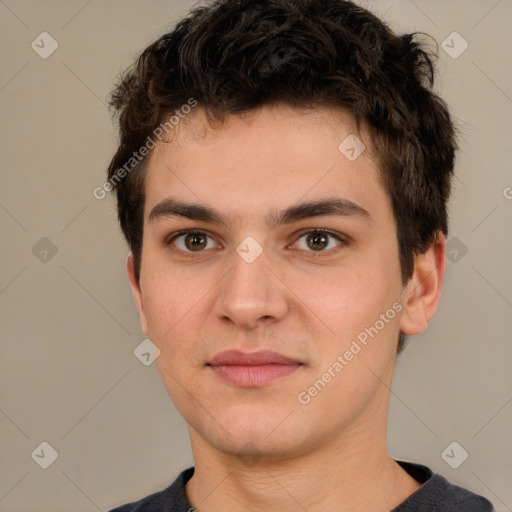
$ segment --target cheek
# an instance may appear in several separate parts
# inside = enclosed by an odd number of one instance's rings
[[[160,356],[156,361],[163,379],[169,389],[171,375],[177,378],[181,375],[204,364],[205,351],[207,347],[207,341],[204,328],[213,308],[212,298],[214,297],[216,280],[212,277],[211,282],[205,274],[200,272],[190,273],[185,276],[177,274],[168,268],[164,271],[159,271],[155,266],[142,285],[142,297],[150,338],[160,349]],[[178,366],[177,361],[181,362]]]
[[[182,289],[174,280],[163,279],[153,280],[145,290],[142,295],[145,313],[151,335],[157,340],[163,341],[173,336],[175,331],[179,331],[182,326],[189,323],[197,298],[193,297],[186,289]]]
[[[188,273],[184,275],[176,265],[171,265],[169,259],[160,249],[149,246],[143,253],[141,273],[141,286],[143,307],[150,328],[154,336],[162,336],[189,310],[198,299],[198,294],[204,293],[205,286],[198,287],[200,279],[196,274]]]
[[[317,274],[314,278],[310,276],[301,276],[297,281],[294,290],[306,305],[330,326],[342,339],[353,335],[357,330],[373,324],[400,296],[400,283],[398,269],[390,268],[395,262],[385,262],[377,258],[367,258],[356,265],[352,265],[329,272],[321,276]]]

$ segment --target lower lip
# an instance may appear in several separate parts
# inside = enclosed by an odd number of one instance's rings
[[[299,369],[303,365],[298,364],[278,364],[250,365],[238,366],[234,365],[216,366],[210,366],[217,376],[223,380],[235,385],[245,387],[258,387],[263,386],[283,377],[287,376]]]

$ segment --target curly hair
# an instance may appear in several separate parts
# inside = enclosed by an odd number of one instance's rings
[[[365,9],[346,0],[216,0],[195,8],[171,30],[144,50],[134,65],[125,72],[111,95],[110,104],[119,116],[120,144],[108,168],[108,178],[116,192],[119,222],[134,258],[136,276],[139,277],[143,235],[144,186],[144,158],[121,180],[113,180],[117,172],[147,140],[153,139],[155,129],[192,98],[206,111],[209,122],[221,123],[227,115],[243,113],[267,105],[280,103],[299,108],[338,107],[350,112],[359,128],[363,124],[367,127],[379,166],[382,181],[391,201],[396,224],[402,279],[404,285],[413,273],[415,255],[423,253],[434,243],[439,232],[448,233],[447,208],[456,148],[455,131],[446,103],[433,91],[435,52],[429,49],[417,33],[397,35],[380,19]],[[404,337],[400,334],[399,351],[404,347]]]

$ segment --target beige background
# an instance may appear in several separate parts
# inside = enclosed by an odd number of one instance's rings
[[[113,201],[95,199],[91,191],[101,184],[117,137],[104,101],[115,78],[147,44],[167,30],[193,5],[188,0],[82,0],[58,1],[0,0],[0,38],[3,54],[0,74],[1,148],[0,216],[2,264],[0,270],[1,351],[0,364],[0,512],[101,511],[167,486],[181,470],[192,464],[186,429],[162,387],[154,365],[146,367],[132,353],[143,337],[125,276],[124,263],[127,250],[116,223]],[[512,1],[508,0],[383,0],[363,2],[399,30],[428,32],[440,43],[456,30],[470,45],[456,60],[440,49],[441,80],[437,84],[458,120],[462,135],[451,213],[451,257],[441,309],[426,333],[412,340],[397,364],[389,425],[389,448],[394,457],[424,463],[457,483],[492,498],[498,511],[512,510],[512,387],[510,374],[512,314],[512,228],[511,117],[512,113],[511,38]],[[56,461],[44,471],[30,455],[45,440],[59,453]],[[470,454],[458,469],[452,469],[440,455],[455,440]],[[58,42],[58,49],[44,60],[30,46],[43,30]]]

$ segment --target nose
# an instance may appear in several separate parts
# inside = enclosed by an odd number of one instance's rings
[[[289,306],[286,288],[281,279],[277,277],[279,273],[271,267],[271,262],[265,250],[255,260],[249,263],[242,258],[238,253],[234,252],[232,259],[232,268],[221,283],[215,306],[215,313],[223,322],[231,322],[241,330],[250,331],[264,325],[269,325],[284,318],[287,313]]]

